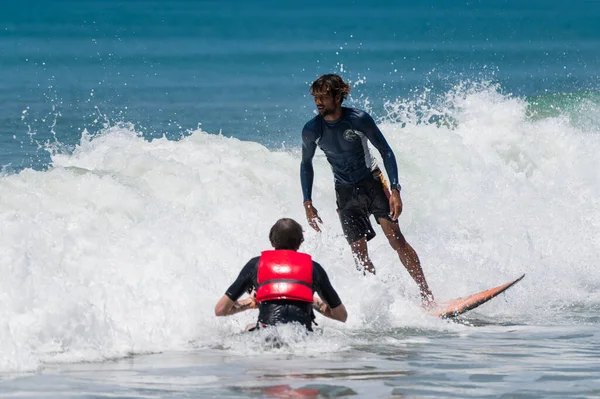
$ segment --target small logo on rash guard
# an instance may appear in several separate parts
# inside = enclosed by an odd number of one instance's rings
[[[352,129],[348,129],[344,131],[343,136],[345,140],[351,142],[356,140],[359,139],[359,133],[361,132]]]

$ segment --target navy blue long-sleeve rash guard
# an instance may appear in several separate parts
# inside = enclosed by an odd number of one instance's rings
[[[319,115],[307,122],[302,131],[302,144],[301,181],[304,198],[304,202],[311,199],[314,172],[312,162],[317,146],[324,152],[334,174],[334,182],[336,186],[356,183],[368,177],[377,166],[376,161],[370,153],[367,143],[370,142],[380,152],[392,188],[400,189],[396,159],[392,150],[372,118],[367,112],[352,108],[342,107],[342,117],[335,121],[326,121]]]

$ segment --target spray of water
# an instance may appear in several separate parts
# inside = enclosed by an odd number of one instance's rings
[[[269,247],[267,232],[275,220],[286,215],[304,223],[307,236],[302,249],[322,263],[351,314],[345,325],[320,318],[317,339],[326,344],[313,346],[293,327],[276,332],[284,344],[270,349],[306,352],[326,347],[339,348],[368,339],[367,332],[392,328],[462,328],[427,316],[419,309],[417,289],[381,233],[369,244],[378,275],[364,277],[356,271],[337,219],[331,172],[322,153],[317,153],[314,202],[324,220],[323,233],[315,233],[305,224],[299,180],[299,149],[270,150],[261,145],[196,130],[177,141],[163,139],[144,140],[132,125],[115,125],[93,138],[84,133],[76,148],[52,153],[52,167],[45,171],[28,170],[0,177],[0,217],[2,225],[0,244],[0,370],[32,370],[49,361],[90,361],[139,353],[207,347],[260,355],[266,337],[238,335],[245,325],[255,320],[256,313],[250,312],[228,318],[215,318],[212,308],[248,259]],[[487,317],[530,323],[562,322],[571,309],[598,309],[600,276],[595,263],[600,253],[600,182],[595,155],[600,151],[598,131],[573,125],[564,114],[542,118],[531,118],[531,102],[501,94],[496,86],[484,84],[459,86],[441,98],[390,102],[380,126],[398,157],[404,212],[400,219],[402,231],[419,254],[430,285],[440,301],[472,293],[527,273],[526,279],[507,294],[507,300],[497,299],[484,306]]]

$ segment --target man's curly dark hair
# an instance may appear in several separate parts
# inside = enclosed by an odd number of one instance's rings
[[[326,74],[323,75],[313,82],[310,88],[310,92],[313,96],[317,93],[326,93],[330,94],[335,98],[339,95],[341,95],[341,102],[343,102],[347,97],[351,90],[350,85],[343,80],[339,75],[335,74]]]

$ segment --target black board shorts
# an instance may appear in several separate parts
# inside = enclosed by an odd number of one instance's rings
[[[392,220],[389,215],[390,211],[389,205],[388,192],[379,170],[375,170],[372,177],[368,177],[356,183],[347,185],[339,185],[335,187],[336,195],[337,209],[344,235],[350,244],[363,238],[370,240],[376,235],[369,218],[372,214],[379,225],[379,218],[384,218],[393,222],[398,222]]]

